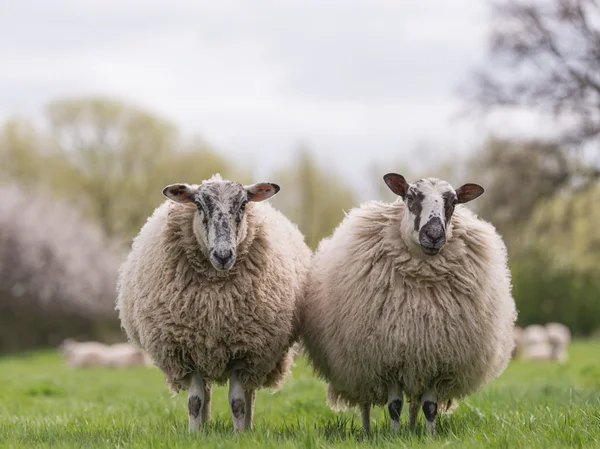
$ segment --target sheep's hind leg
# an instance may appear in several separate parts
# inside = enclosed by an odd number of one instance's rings
[[[417,398],[411,398],[409,405],[409,411],[408,426],[410,430],[414,430],[416,423],[419,411],[421,407],[421,401]]]
[[[193,373],[190,380],[190,384],[188,390],[188,411],[189,429],[193,431],[199,429],[200,424],[208,421],[210,414],[210,388],[199,373]]]
[[[254,405],[256,393],[255,390],[247,390],[245,393],[245,423],[246,429],[253,429],[253,421]]]
[[[429,391],[422,396],[422,408],[425,416],[426,422],[426,427],[429,433],[433,435],[435,434],[436,421],[437,409],[437,397],[433,392]]]
[[[228,393],[229,404],[231,409],[233,421],[234,431],[242,431],[246,429],[246,413],[247,409],[246,402],[246,393],[243,387],[239,381],[236,374],[232,373],[230,377],[229,386],[229,395]]]
[[[396,431],[400,431],[400,417],[403,406],[403,397],[402,392],[396,385],[389,391],[388,402],[388,409],[390,417],[390,426],[392,430]]]
[[[370,414],[371,404],[369,403],[363,403],[365,404],[361,404],[361,412],[362,428],[365,433],[369,433],[370,431]]]

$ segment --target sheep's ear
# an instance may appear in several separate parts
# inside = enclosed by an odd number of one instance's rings
[[[272,183],[257,183],[249,186],[245,186],[249,201],[259,202],[270,198],[280,191],[280,187],[276,184]]]
[[[193,197],[194,191],[190,185],[186,184],[172,184],[164,188],[162,192],[164,196],[174,201],[181,203],[188,203],[193,201]]]
[[[457,199],[457,203],[461,204],[469,202],[481,196],[484,192],[484,188],[477,184],[471,183],[467,183],[462,186],[456,190]]]
[[[399,196],[400,196],[404,199],[409,189],[409,185],[403,176],[395,173],[387,173],[383,178],[385,182],[392,192]]]

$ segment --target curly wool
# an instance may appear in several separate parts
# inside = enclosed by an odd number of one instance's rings
[[[298,228],[267,203],[249,203],[247,207],[247,237],[238,245],[236,265],[227,272],[217,272],[205,256],[194,234],[193,223],[197,215],[195,206],[167,201],[157,208],[134,241],[132,251],[120,269],[118,307],[123,327],[131,340],[146,351],[155,364],[164,372],[167,385],[174,392],[188,388],[190,374],[198,370],[207,382],[224,383],[234,369],[243,386],[248,389],[263,387],[278,388],[289,372],[294,356],[292,346],[298,335],[296,301],[307,273],[311,254]]]
[[[512,296],[505,245],[491,224],[481,220],[463,206],[456,207],[446,245],[437,256],[431,257],[411,252],[400,234],[405,203],[399,201],[392,204],[370,202],[350,212],[331,237],[321,242],[309,273],[306,296],[302,309],[303,340],[316,372],[330,383],[328,398],[331,406],[337,409],[364,403],[385,404],[391,387],[397,384],[411,400],[418,400],[427,391],[434,391],[440,404],[465,396],[500,374],[508,364],[514,344],[513,329],[516,312]]]

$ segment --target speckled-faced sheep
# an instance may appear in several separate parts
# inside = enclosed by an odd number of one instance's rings
[[[286,376],[293,360],[292,345],[298,337],[296,303],[308,270],[311,253],[297,227],[267,203],[258,203],[278,193],[279,187],[268,182],[243,187],[240,183],[225,181],[216,175],[198,185],[177,184],[168,186],[162,192],[170,199],[155,210],[134,241],[132,250],[121,269],[118,286],[118,307],[122,325],[130,339],[142,348],[165,374],[166,382],[172,391],[188,390],[188,412],[190,429],[196,429],[210,417],[211,384],[229,382],[229,400],[235,431],[251,427],[255,389],[262,387],[278,387]]]
[[[409,185],[401,175],[389,174],[383,178],[391,190],[403,199],[390,204],[370,202],[352,210],[331,236],[322,241],[314,257],[307,283],[306,296],[301,309],[302,335],[310,359],[318,374],[329,382],[328,400],[334,408],[355,405],[361,406],[363,429],[369,431],[370,406],[387,404],[392,428],[399,429],[404,393],[410,401],[409,427],[414,427],[419,409],[423,409],[428,430],[434,433],[438,402],[443,410],[452,399],[465,396],[500,374],[508,363],[514,344],[513,328],[516,316],[504,243],[492,225],[477,218],[473,213],[459,205],[477,198],[484,190],[478,185],[466,184],[455,191],[447,182],[430,177]]]

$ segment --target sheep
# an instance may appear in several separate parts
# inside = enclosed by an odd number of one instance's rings
[[[58,346],[58,352],[63,355],[68,366],[72,368],[78,368],[96,366],[102,366],[104,362],[107,345],[97,342],[77,342],[71,339],[66,339]]]
[[[169,199],[156,209],[134,240],[131,252],[119,271],[117,307],[122,326],[132,342],[145,350],[155,365],[164,372],[166,384],[173,393],[188,390],[188,421],[190,430],[196,430],[210,419],[211,385],[229,382],[229,402],[235,432],[251,428],[255,390],[262,387],[278,389],[288,373],[294,357],[293,345],[298,338],[298,321],[296,307],[312,254],[298,228],[268,203],[261,203],[281,190],[277,184],[261,183],[246,186],[214,176],[198,185],[174,184],[163,188],[163,194]]]
[[[525,328],[523,332],[523,351],[522,358],[525,360],[546,361],[551,359],[552,353],[552,347],[549,341],[547,329],[544,326],[536,324],[537,325],[530,325]]]
[[[567,358],[566,348],[571,339],[571,333],[568,327],[560,323],[547,323],[545,326],[548,337],[548,341],[551,347],[551,353],[550,358],[561,363],[566,362]]]
[[[399,198],[395,203],[368,202],[350,212],[330,237],[321,242],[313,258],[301,307],[302,338],[310,361],[317,373],[329,383],[328,402],[334,410],[357,405],[361,410],[363,431],[369,432],[371,405],[388,405],[391,429],[399,429],[404,394],[410,400],[408,427],[414,429],[419,409],[423,410],[428,431],[434,434],[438,403],[442,412],[454,401],[474,391],[503,372],[510,358],[514,345],[513,329],[516,316],[505,245],[493,226],[460,205],[483,194],[483,188],[475,184],[466,184],[455,191],[448,182],[430,177],[409,185],[401,175],[391,173],[384,177],[386,184]]]
[[[147,356],[137,347],[128,343],[120,343],[109,345],[103,343],[90,341],[84,342],[77,342],[71,339],[67,339],[58,346],[58,351],[66,360],[67,365],[72,368],[93,367],[108,367],[121,368],[133,366],[144,365],[148,366],[149,362]]]

